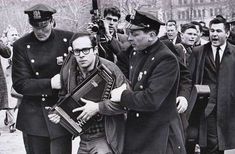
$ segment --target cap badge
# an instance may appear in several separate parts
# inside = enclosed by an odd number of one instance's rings
[[[34,12],[33,10],[33,18],[36,19],[41,19],[41,14],[39,10],[35,10]]]

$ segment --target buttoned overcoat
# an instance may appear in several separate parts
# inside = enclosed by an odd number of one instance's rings
[[[45,108],[45,106],[52,106],[57,102],[58,98],[58,90],[52,90],[51,83],[51,78],[55,75],[59,73],[61,68],[62,63],[67,54],[70,39],[73,33],[59,30],[52,30],[50,37],[45,41],[38,41],[35,36],[33,32],[28,34],[16,41],[13,45],[13,65],[12,72],[13,82],[13,86],[17,92],[23,94],[22,102],[19,108],[16,127],[20,130],[30,135],[43,136],[54,138],[64,135],[69,133],[65,129],[60,126],[49,121],[48,116],[48,112]]]
[[[234,80],[235,76],[235,46],[227,42],[227,45],[224,52],[220,65],[218,79],[217,84],[218,88],[217,95],[217,108],[216,112],[217,118],[217,129],[219,148],[220,150],[233,149],[235,148],[235,114],[234,110],[235,106],[235,84]],[[212,51],[211,47],[211,43],[208,43],[200,47],[194,49],[192,55],[192,61],[190,65],[190,68],[192,72],[193,82],[195,84],[199,84],[203,83],[203,78],[205,66],[205,61],[207,53]],[[202,147],[206,146],[206,125],[200,125],[199,139],[199,142]],[[200,119],[206,119],[205,114],[204,113]],[[201,121],[202,124],[205,122]]]
[[[129,70],[130,70],[129,79],[131,83],[132,91],[126,90],[122,93],[121,104],[129,109],[126,125],[126,132],[124,149],[125,153],[132,154],[167,154],[169,150],[167,146],[170,144],[174,154],[184,154],[185,152],[182,131],[182,126],[179,120],[179,116],[176,109],[176,100],[179,77],[179,65],[177,59],[171,51],[159,39],[157,42],[143,51],[135,51],[131,54]]]

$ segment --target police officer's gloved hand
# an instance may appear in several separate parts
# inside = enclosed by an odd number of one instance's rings
[[[60,74],[56,74],[55,76],[51,78],[51,85],[52,89],[61,89],[61,83]]]

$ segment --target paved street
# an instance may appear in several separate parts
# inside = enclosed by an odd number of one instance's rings
[[[5,111],[0,111],[0,130],[1,134],[0,139],[0,154],[25,154],[24,146],[23,143],[22,136],[21,132],[17,130],[17,131],[13,133],[9,133],[9,130],[7,126],[5,126],[3,121],[5,116]],[[77,137],[73,142],[73,154],[77,154],[76,153],[79,143],[79,137]],[[228,151],[224,154],[235,154],[235,150],[229,150],[231,151]]]
[[[0,111],[0,130],[1,134],[0,139],[0,154],[25,154],[24,146],[23,143],[22,134],[21,132],[17,130],[17,131],[13,133],[9,133],[9,131],[8,127],[4,125],[4,123],[5,111]],[[73,154],[77,154],[76,153],[79,143],[79,137],[77,137],[73,142]]]

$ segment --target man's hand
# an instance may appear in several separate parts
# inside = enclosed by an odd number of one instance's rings
[[[61,89],[61,81],[60,74],[56,74],[55,76],[51,78],[51,85],[52,89]]]
[[[48,117],[50,121],[56,124],[58,124],[60,121],[60,116],[57,114],[52,112],[51,114],[49,111]],[[50,107],[45,107],[46,110],[50,110],[52,108]]]
[[[88,23],[88,26],[86,27],[86,31],[90,33],[90,34],[94,34],[95,32],[91,29],[94,27],[94,23]]]
[[[111,99],[110,100],[114,102],[120,102],[121,100],[121,96],[123,91],[127,89],[127,86],[125,82],[124,84],[123,84],[119,87],[112,90],[111,93]]]
[[[187,110],[188,104],[188,102],[186,98],[182,96],[179,96],[176,98],[177,108],[178,113],[183,113]]]
[[[96,103],[92,101],[81,98],[80,100],[85,103],[85,105],[81,107],[75,109],[71,112],[75,112],[82,111],[82,112],[77,118],[77,120],[81,119],[82,120],[87,121],[92,117],[99,112],[99,108],[98,103]]]

